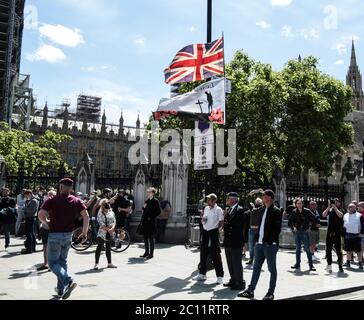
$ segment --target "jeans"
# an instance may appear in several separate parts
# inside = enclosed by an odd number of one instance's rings
[[[3,227],[5,239],[5,248],[8,248],[10,244],[10,236],[12,225],[10,224],[4,224]],[[0,229],[1,231],[1,227]]]
[[[256,244],[254,253],[255,259],[253,269],[253,273],[252,277],[251,282],[248,289],[250,292],[254,293],[258,282],[263,264],[266,258],[267,261],[268,269],[270,273],[270,280],[269,293],[273,295],[276,287],[277,278],[276,259],[278,249],[278,245]]]
[[[258,229],[249,229],[248,246],[249,244],[249,258],[252,262],[254,259],[254,252],[256,241],[256,237],[258,233]]]
[[[18,235],[19,233],[21,224],[24,218],[24,211],[23,211],[19,209],[18,208],[17,215],[17,219],[15,227],[15,234]]]
[[[313,266],[312,257],[312,255],[309,246],[309,235],[308,231],[296,231],[294,234],[295,238],[296,248],[296,264],[299,265],[301,264],[301,247],[303,242],[305,252],[306,252],[310,268],[311,267]]]
[[[31,251],[35,252],[36,250],[36,239],[34,230],[35,230],[34,226],[36,219],[35,217],[31,217],[29,218],[25,218],[25,229],[26,237],[25,246],[27,251]]]
[[[157,230],[156,239],[160,242],[164,242],[165,238],[165,231],[168,219],[157,219]]]
[[[97,219],[92,218],[91,221],[91,227],[93,240],[97,241],[97,235],[99,227],[99,225]]]
[[[48,260],[49,266],[52,271],[57,277],[58,280],[57,285],[57,290],[63,291],[72,280],[72,278],[68,275],[68,271],[67,259],[69,250],[71,245],[72,233],[50,233],[48,240]]]

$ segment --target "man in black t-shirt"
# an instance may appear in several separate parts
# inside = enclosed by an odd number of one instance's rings
[[[334,246],[338,257],[339,272],[344,272],[342,267],[343,263],[342,247],[341,234],[343,226],[343,213],[340,209],[341,203],[339,199],[335,199],[328,202],[328,206],[326,210],[322,214],[324,218],[328,217],[328,226],[326,242],[326,250],[327,266],[326,270],[330,273],[332,272],[332,252]]]
[[[132,206],[130,201],[125,198],[126,194],[125,190],[120,189],[122,190],[119,190],[117,195],[110,200],[110,205],[111,203],[116,219],[116,224],[117,228],[121,228],[125,227],[125,223],[127,215],[131,213],[132,209]]]

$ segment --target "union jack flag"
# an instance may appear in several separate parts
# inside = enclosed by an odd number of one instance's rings
[[[186,47],[179,51],[168,68],[164,71],[165,75],[165,82],[171,85],[186,82],[193,82],[211,78],[214,76],[224,74],[224,43],[222,37],[213,42],[205,44],[194,44]]]

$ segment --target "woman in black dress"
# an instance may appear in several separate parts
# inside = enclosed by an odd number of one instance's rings
[[[155,198],[156,190],[155,188],[149,188],[147,191],[148,198],[145,203],[143,209],[143,213],[140,228],[140,234],[144,235],[145,249],[145,253],[140,257],[148,259],[148,260],[153,258],[154,250],[154,235],[156,231],[156,217],[161,214],[161,210],[159,201]]]

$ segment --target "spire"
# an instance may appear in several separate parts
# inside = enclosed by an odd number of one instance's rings
[[[105,108],[104,111],[102,118],[102,124],[105,125],[106,125],[106,117]]]
[[[356,56],[355,49],[354,39],[353,38],[352,43],[351,59],[351,66],[357,66]]]
[[[356,110],[360,111],[364,111],[364,97],[362,83],[362,76],[358,67],[356,58],[355,45],[354,40],[353,38],[352,43],[351,60],[349,69],[347,74],[346,83],[346,84],[352,88],[354,94],[353,99],[353,105]]]
[[[84,118],[82,128],[82,133],[87,133],[88,125],[86,118]]]
[[[121,112],[121,116],[119,122],[119,127],[122,128],[123,128],[124,124],[123,112]]]
[[[68,129],[68,125],[69,115],[68,108],[69,107],[65,106],[65,110],[63,114],[63,121],[64,119],[62,129],[63,131],[67,131]]]
[[[299,53],[298,61],[301,62],[302,62],[302,58],[300,54]]]
[[[48,110],[49,112],[48,108],[47,99],[45,105],[43,112],[43,115],[42,128],[46,129],[48,126]]]
[[[106,117],[105,108],[104,111],[102,118],[102,122],[101,133],[106,133]]]
[[[136,123],[136,127],[139,128],[140,128],[140,118],[138,113],[138,118]]]

